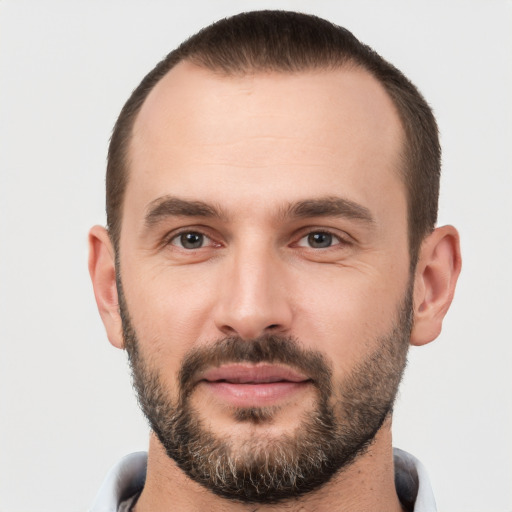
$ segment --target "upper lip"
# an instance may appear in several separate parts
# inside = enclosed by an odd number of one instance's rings
[[[296,370],[287,366],[283,366],[272,364],[255,364],[232,363],[230,364],[225,364],[219,367],[214,367],[207,370],[201,375],[201,379],[210,382],[217,382],[222,381],[239,384],[255,384],[279,382],[285,381],[290,382],[302,382],[310,380],[308,377]]]

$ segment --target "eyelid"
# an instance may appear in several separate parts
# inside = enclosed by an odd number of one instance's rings
[[[170,238],[169,244],[189,251],[191,250],[195,250],[204,248],[206,246],[210,246],[211,238],[204,234],[197,231],[184,231],[186,232],[179,233]],[[201,235],[203,238],[203,246],[192,249],[187,248],[183,246],[180,240],[183,234],[193,234]]]
[[[186,233],[198,233],[205,237],[206,245],[195,250],[213,246],[220,247],[224,244],[218,240],[218,238],[211,235],[211,230],[203,226],[188,226],[178,228],[169,232],[163,237],[160,245],[163,247],[170,245],[187,251],[191,251],[195,249],[186,249],[177,244],[172,243],[182,235]],[[324,227],[309,226],[298,230],[293,238],[295,241],[290,245],[308,249],[307,246],[298,245],[300,241],[313,233],[324,233],[330,235],[338,241],[331,246],[323,249],[324,250],[337,247],[339,245],[343,245],[347,246],[356,243],[356,240],[346,232],[341,232],[337,229]],[[308,248],[317,251],[320,249]]]
[[[351,236],[344,232],[340,233],[339,230],[329,228],[321,227],[309,227],[301,229],[295,238],[296,241],[293,245],[300,247],[309,248],[315,250],[320,250],[303,245],[299,245],[299,242],[310,235],[310,234],[317,233],[329,234],[338,241],[334,244],[333,245],[323,249],[324,250],[334,248],[339,245],[350,245],[356,242]]]
[[[199,226],[188,226],[179,228],[168,233],[163,237],[161,245],[164,247],[171,245],[178,248],[190,252],[190,251],[202,249],[206,247],[217,246],[221,246],[221,243],[215,240],[213,236],[208,232],[209,230]],[[187,233],[195,233],[199,234],[203,236],[205,240],[205,245],[199,248],[195,249],[186,249],[180,245],[173,243],[173,241],[177,240],[182,235]]]

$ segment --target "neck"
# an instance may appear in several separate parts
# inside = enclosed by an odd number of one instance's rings
[[[167,455],[163,447],[154,434],[151,435],[148,457],[148,467],[145,487],[136,505],[135,512],[166,512],[170,510],[176,511],[197,512],[208,510],[212,512],[251,512],[257,510],[263,512],[283,511],[294,512],[299,511],[331,512],[335,510],[358,512],[377,510],[384,512],[403,512],[396,493],[394,478],[394,469],[391,436],[391,419],[389,418],[380,429],[372,445],[347,468],[335,476],[326,484],[317,490],[298,498],[272,505],[245,504],[224,499],[207,490],[186,476]]]

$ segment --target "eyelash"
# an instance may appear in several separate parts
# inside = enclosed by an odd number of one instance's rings
[[[339,245],[344,246],[348,246],[352,244],[348,237],[344,237],[331,231],[324,229],[316,229],[312,228],[302,232],[299,239],[290,246],[300,247],[304,249],[319,250],[326,250],[334,248]],[[162,245],[167,246],[172,245],[186,251],[190,251],[204,249],[205,245],[195,248],[187,248],[174,243],[180,237],[187,234],[196,234],[201,236],[210,241],[210,245],[217,247],[222,247],[221,243],[217,242],[210,236],[200,229],[192,229],[183,229],[178,232],[170,234],[164,241]],[[327,235],[328,237],[332,237],[332,244],[326,247],[315,247],[300,245],[300,242],[305,239],[313,235]]]
[[[331,231],[323,229],[312,229],[305,233],[304,233],[294,245],[301,247],[317,250],[323,249],[325,250],[329,249],[334,248],[339,245],[343,245],[346,246],[350,244],[349,240]],[[305,239],[307,239],[313,235],[325,235],[331,238],[331,245],[324,247],[318,247],[304,246],[300,245],[300,242]]]
[[[164,241],[163,245],[166,246],[173,245],[183,250],[191,251],[195,249],[188,249],[182,246],[173,243],[174,241],[179,239],[182,235],[193,234],[199,235],[203,237],[211,242],[216,246],[221,246],[221,244],[217,242],[214,242],[213,238],[200,229],[184,229],[177,232],[173,233],[167,237]],[[205,247],[203,246],[196,249],[202,249]]]

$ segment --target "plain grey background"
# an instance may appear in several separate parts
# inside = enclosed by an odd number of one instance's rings
[[[440,512],[495,512],[512,510],[511,308],[512,304],[512,101],[512,2],[503,0],[425,1],[298,1],[190,0],[186,2],[128,0],[84,1],[0,0],[0,508],[1,512],[75,512],[86,510],[109,467],[125,453],[147,448],[147,428],[133,397],[124,354],[109,345],[97,312],[87,271],[87,231],[94,223],[104,223],[104,173],[107,142],[117,114],[133,88],[153,65],[187,36],[220,17],[249,9],[288,8],[317,14],[346,27],[406,73],[415,82],[434,108],[440,125],[444,154],[440,223],[456,224],[461,233],[464,264],[457,293],[440,338],[426,347],[413,349],[395,413],[394,444],[418,456],[429,470]]]

